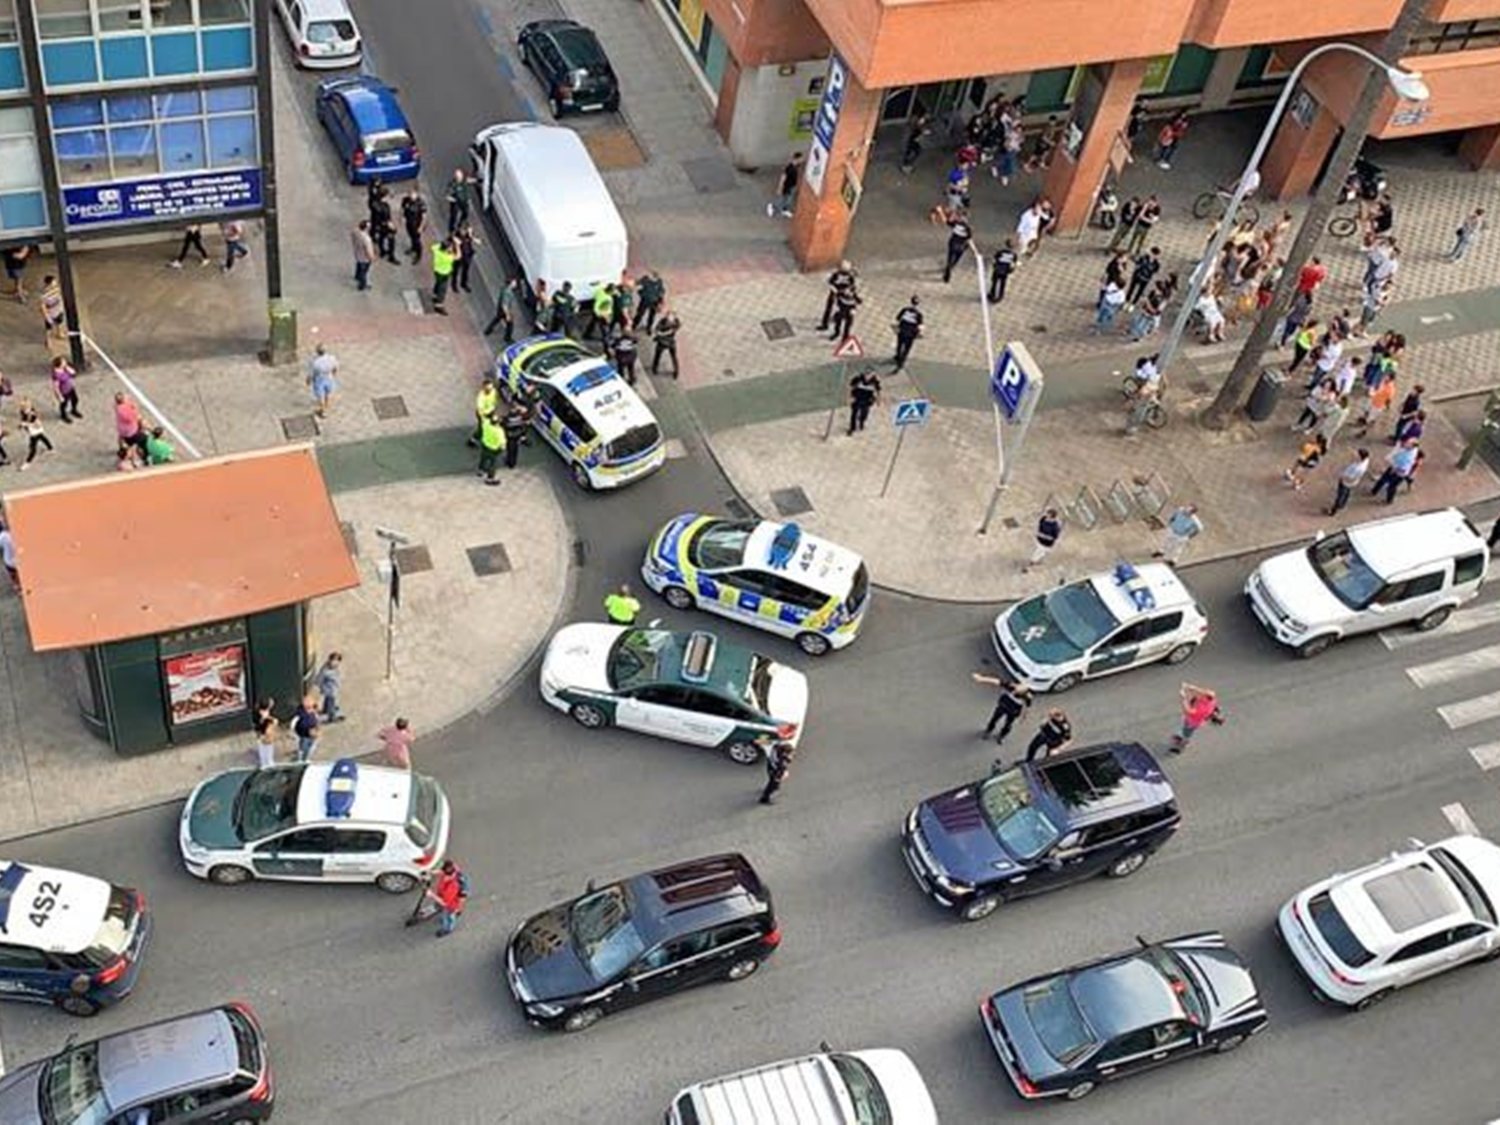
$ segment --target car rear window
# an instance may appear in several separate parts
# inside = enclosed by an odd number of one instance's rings
[[[1338,958],[1349,967],[1359,967],[1372,961],[1375,955],[1360,943],[1332,902],[1329,893],[1325,891],[1308,900],[1309,913],[1322,938]]]
[[[1097,1042],[1074,998],[1065,977],[1058,977],[1026,988],[1021,998],[1032,1028],[1050,1055],[1065,1066],[1085,1055]]]
[[[425,848],[437,837],[440,804],[439,794],[436,784],[432,779],[419,775],[413,775],[408,818],[405,828],[409,839],[418,846]]]
[[[354,25],[350,20],[317,21],[309,24],[306,33],[307,40],[311,43],[320,45],[351,41],[357,37]]]
[[[412,146],[414,142],[410,133],[405,130],[389,130],[370,134],[363,139],[363,146],[367,152],[378,153],[397,151],[401,151]]]

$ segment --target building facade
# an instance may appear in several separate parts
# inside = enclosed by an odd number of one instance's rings
[[[936,117],[973,112],[992,96],[1025,94],[1028,114],[1069,116],[1082,140],[1062,151],[1047,172],[1046,190],[1058,206],[1063,229],[1081,229],[1104,178],[1123,163],[1122,131],[1134,103],[1143,99],[1153,111],[1221,109],[1273,97],[1295,62],[1319,43],[1339,38],[1373,48],[1400,11],[1400,0],[1332,0],[1314,6],[1292,0],[1158,0],[1124,9],[1109,0],[652,0],[662,6],[692,52],[713,101],[717,126],[741,167],[778,166],[792,150],[808,152],[810,171],[792,226],[792,246],[805,268],[820,268],[838,259],[843,249],[872,136],[878,127],[898,125],[920,110]],[[1422,72],[1433,95],[1424,106],[1401,105],[1389,94],[1372,122],[1371,135],[1383,140],[1441,132],[1462,134],[1460,151],[1473,168],[1500,168],[1500,0],[1433,0],[1404,65]],[[1262,166],[1265,191],[1282,198],[1305,193],[1316,180],[1367,73],[1363,62],[1338,52],[1314,63]]]

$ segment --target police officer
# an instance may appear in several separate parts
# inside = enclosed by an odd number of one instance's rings
[[[988,738],[993,734],[995,743],[1001,744],[1016,722],[1025,712],[1032,700],[1032,693],[1029,687],[1005,677],[991,676],[976,672],[971,675],[976,683],[992,685],[1000,688],[998,698],[981,736]],[[997,735],[993,732],[997,724],[1001,726]]]
[[[1004,298],[1008,279],[1017,266],[1018,259],[1013,240],[1008,237],[1002,246],[995,251],[991,266],[991,275],[988,296],[989,303],[998,303]]]
[[[495,378],[487,376],[483,379],[475,400],[475,410],[476,424],[467,444],[472,447],[478,447],[482,436],[483,424],[485,419],[496,412],[499,404],[499,395]]]
[[[576,299],[573,294],[571,281],[565,281],[552,298],[550,304],[551,330],[571,337],[573,330],[573,320],[576,309]]]
[[[1072,728],[1067,716],[1061,709],[1054,708],[1049,711],[1046,718],[1027,748],[1025,760],[1030,763],[1038,757],[1048,757],[1063,751],[1072,740]]]
[[[855,287],[851,285],[837,293],[834,300],[835,305],[830,340],[847,340],[852,333],[854,313],[858,305],[862,303]]]
[[[785,741],[778,741],[769,752],[766,759],[767,781],[758,800],[760,804],[769,805],[774,803],[775,795],[789,773],[795,753],[794,745]]]
[[[401,200],[401,214],[409,242],[408,255],[413,262],[419,261],[422,255],[421,239],[426,220],[427,205],[414,185]]]
[[[632,594],[628,584],[622,584],[617,591],[613,591],[604,598],[604,608],[611,623],[622,625],[633,625],[641,609],[640,603]]]
[[[837,303],[838,294],[846,290],[853,292],[857,284],[857,274],[848,260],[843,260],[837,269],[831,272],[827,280],[828,291],[822,316],[818,327],[820,331],[827,331]]]
[[[847,434],[851,436],[857,431],[863,430],[871,410],[877,401],[881,391],[880,381],[873,367],[865,367],[851,378],[849,386],[850,396],[850,414]]]
[[[476,475],[482,477],[486,485],[497,486],[501,483],[496,474],[498,460],[506,445],[506,436],[497,410],[481,418],[480,457]]]
[[[391,264],[399,264],[395,254],[395,249],[397,240],[392,210],[389,200],[389,191],[382,186],[378,192],[372,194],[369,201],[370,223],[370,233],[378,255]]]
[[[660,364],[664,355],[670,355],[672,362],[672,375],[675,380],[679,375],[679,362],[677,352],[677,336],[681,326],[680,319],[671,308],[666,308],[652,330],[654,349],[651,371],[654,375],[659,373]]]
[[[623,331],[614,344],[614,358],[617,369],[629,385],[634,386],[636,382],[635,366],[638,358],[638,345],[636,337],[632,331]]]
[[[946,283],[950,282],[952,270],[972,244],[972,229],[964,213],[960,211],[955,217],[949,220],[950,233],[948,239],[945,265],[942,280]]]
[[[913,294],[909,304],[898,312],[895,323],[895,329],[897,341],[894,359],[894,369],[899,372],[903,369],[916,339],[921,335],[924,318],[919,308],[919,297]]]
[[[516,469],[520,446],[526,440],[531,421],[530,411],[521,401],[513,401],[502,417],[501,424],[505,438],[504,452],[506,469]]]

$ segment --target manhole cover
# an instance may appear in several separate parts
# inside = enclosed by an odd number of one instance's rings
[[[632,134],[624,127],[590,131],[579,135],[598,169],[605,171],[637,168],[645,165],[645,156]]]
[[[359,557],[358,542],[353,522],[342,521],[339,526],[347,550],[351,557]]]
[[[761,321],[761,327],[769,341],[777,341],[790,338],[795,334],[790,322],[785,317]]]
[[[734,169],[728,161],[718,156],[711,156],[687,159],[680,162],[682,168],[698,193],[716,193],[731,190],[737,186]]]
[[[468,548],[467,553],[471,566],[476,576],[485,577],[506,573],[511,570],[511,564],[505,548],[502,543],[494,543]]]
[[[773,504],[782,517],[789,518],[812,511],[813,507],[803,489],[797,486],[775,490],[769,494]]]
[[[383,421],[404,418],[410,415],[402,395],[396,395],[373,398],[371,402],[377,419]]]
[[[433,570],[433,565],[428,548],[420,545],[397,548],[393,554],[398,568],[403,576],[429,571]]]
[[[308,440],[317,437],[319,432],[315,416],[310,414],[287,417],[281,419],[281,427],[286,438],[293,441]]]

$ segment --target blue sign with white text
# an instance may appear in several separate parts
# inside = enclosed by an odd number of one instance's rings
[[[896,405],[893,422],[898,427],[925,423],[929,418],[931,411],[931,400],[917,398],[898,401]]]
[[[259,209],[262,205],[261,169],[251,168],[154,177],[148,179],[70,186],[63,190],[66,221],[68,228],[155,220],[177,217]]]
[[[1014,420],[1019,413],[1029,382],[1026,374],[1008,346],[998,359],[990,381],[991,395],[1007,420]]]

